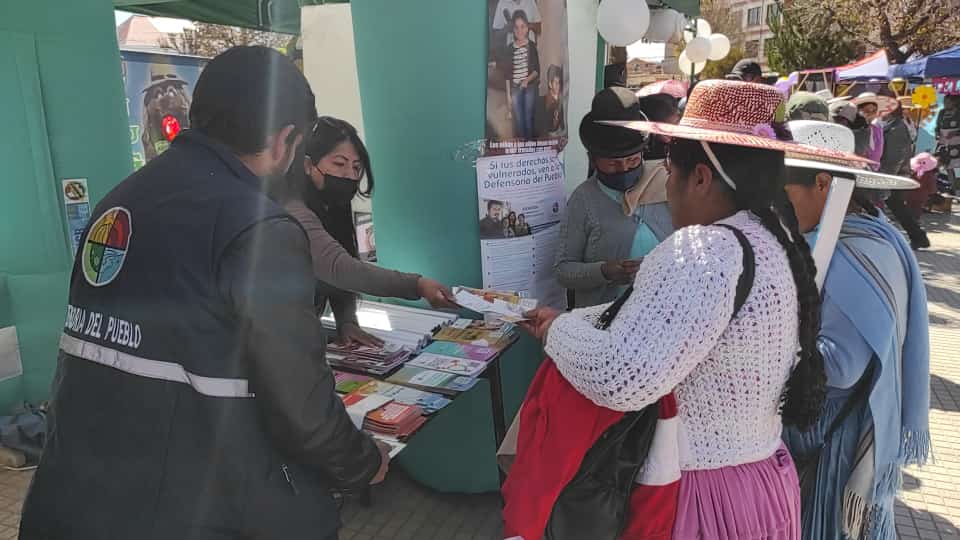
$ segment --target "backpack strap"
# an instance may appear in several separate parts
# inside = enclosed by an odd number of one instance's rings
[[[753,286],[755,277],[755,255],[752,247],[745,235],[741,230],[733,226],[725,224],[715,224],[731,231],[737,239],[741,246],[743,254],[743,270],[738,280],[737,284],[734,308],[732,318],[736,317],[748,298]]]
[[[737,315],[749,296],[753,286],[755,277],[755,255],[752,247],[745,235],[738,228],[725,224],[716,224],[719,226],[728,229],[734,234],[741,246],[743,254],[743,271],[738,280],[735,298],[734,311],[731,319]],[[597,329],[606,330],[609,326],[633,291],[632,284],[601,314],[596,325]]]

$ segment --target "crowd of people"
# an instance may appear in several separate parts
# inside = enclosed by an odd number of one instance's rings
[[[567,538],[654,539],[895,539],[893,504],[904,464],[924,462],[930,453],[927,307],[921,274],[909,244],[877,208],[876,188],[910,181],[869,168],[848,103],[790,107],[776,89],[749,81],[754,69],[748,65],[730,80],[701,81],[683,105],[664,93],[640,98],[622,87],[598,92],[579,130],[591,164],[587,178],[569,198],[556,265],[557,278],[574,293],[571,312],[540,307],[521,326],[543,344],[547,355],[520,409],[517,455],[504,488],[504,536]],[[385,479],[389,450],[355,427],[336,394],[317,313],[331,305],[341,342],[381,345],[356,324],[355,294],[425,300],[437,308],[454,307],[450,289],[435,280],[360,262],[350,206],[355,195],[372,196],[375,185],[370,156],[353,125],[317,114],[313,93],[301,72],[280,53],[261,47],[237,47],[211,60],[198,81],[190,113],[192,129],[178,135],[171,148],[120,184],[97,205],[90,223],[109,226],[124,214],[128,242],[108,283],[86,274],[79,256],[70,287],[70,312],[137,325],[137,347],[113,343],[92,323],[64,328],[46,446],[23,510],[20,538],[233,538],[336,539],[342,496]],[[857,182],[830,268],[817,268],[811,255],[834,176]],[[480,236],[503,238],[531,234],[525,217],[489,200]],[[822,116],[785,123],[781,116],[787,108]],[[929,172],[929,159],[914,159],[914,170]],[[515,33],[513,50],[533,46]],[[899,172],[908,160],[899,153],[891,158]],[[860,102],[864,122],[876,103]]]

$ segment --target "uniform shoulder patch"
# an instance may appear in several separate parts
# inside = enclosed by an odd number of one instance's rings
[[[123,265],[129,245],[132,232],[132,225],[130,213],[125,207],[113,207],[102,214],[89,228],[81,253],[82,271],[87,282],[94,287],[104,286],[112,282],[119,274]]]

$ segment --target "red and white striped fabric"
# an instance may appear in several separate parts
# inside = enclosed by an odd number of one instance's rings
[[[650,450],[643,467],[637,478],[637,484],[632,493],[626,529],[621,536],[621,540],[666,540],[671,538],[676,515],[681,474],[679,456],[679,432],[680,428],[675,395],[671,393],[659,399],[659,417]]]
[[[501,455],[516,454],[503,490],[505,504],[503,512],[505,538],[512,539],[538,540],[542,537],[553,506],[563,488],[575,475],[585,454],[596,442],[603,432],[622,418],[623,413],[598,406],[579,393],[565,380],[549,357],[540,367],[529,388],[518,418],[516,444],[508,451],[501,450]],[[649,455],[631,496],[627,524],[620,540],[665,540],[671,538],[677,510],[680,474],[679,461],[679,423],[676,399],[672,393],[660,399],[660,415]]]

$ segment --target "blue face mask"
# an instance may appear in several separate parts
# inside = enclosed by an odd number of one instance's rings
[[[597,170],[597,178],[603,185],[615,191],[624,192],[635,186],[642,174],[644,168],[642,164],[634,169],[618,173],[607,174]]]
[[[813,229],[804,235],[807,242],[811,249],[814,247],[818,239],[820,227],[819,222]]]

